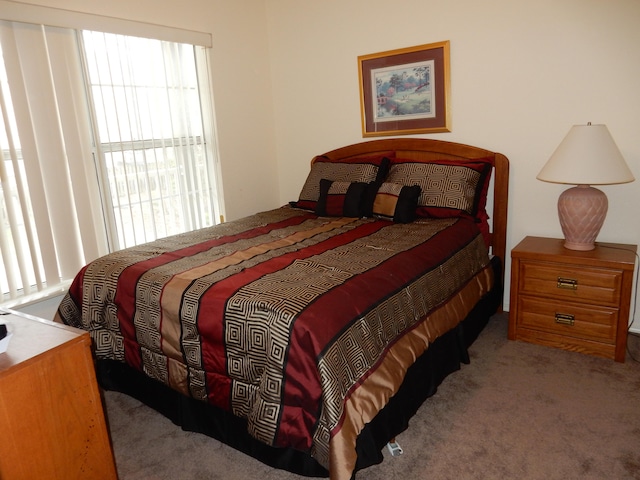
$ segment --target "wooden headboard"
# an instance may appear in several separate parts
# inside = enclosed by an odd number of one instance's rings
[[[321,155],[335,161],[361,155],[395,151],[396,157],[420,161],[477,159],[482,158],[493,157],[495,162],[495,169],[493,175],[493,194],[489,196],[493,201],[493,209],[490,215],[491,237],[491,253],[500,258],[502,265],[503,285],[506,256],[506,243],[509,167],[509,161],[505,155],[469,145],[429,139],[407,138],[390,138],[363,142],[338,148]]]

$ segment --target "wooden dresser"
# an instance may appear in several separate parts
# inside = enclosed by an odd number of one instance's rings
[[[14,312],[0,315],[0,323],[6,324],[12,335],[7,352],[0,354],[0,476],[1,480],[26,479],[116,479],[117,475],[101,399],[96,381],[89,334],[73,328]]]
[[[538,237],[527,237],[512,250],[510,310],[508,337],[512,340],[520,340],[614,359],[619,362],[625,362],[627,335],[634,269],[636,258],[636,245],[605,243],[598,242],[596,248],[590,251],[575,251],[564,248],[563,240]]]

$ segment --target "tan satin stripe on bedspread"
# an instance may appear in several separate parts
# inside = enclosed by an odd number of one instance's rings
[[[493,270],[490,264],[477,275],[447,303],[430,314],[427,319],[393,345],[378,368],[353,392],[344,404],[344,423],[330,440],[330,479],[335,480],[350,480],[356,463],[356,453],[355,449],[356,439],[365,424],[371,421],[398,389],[407,370],[427,348],[429,344],[455,326],[468,315],[477,301],[488,292],[493,284]]]
[[[188,389],[185,368],[178,368],[172,364],[171,359],[180,363],[185,364],[180,345],[181,330],[180,321],[176,315],[180,310],[180,305],[185,291],[194,280],[230,266],[236,265],[267,252],[298,243],[322,233],[342,227],[357,220],[356,218],[340,217],[312,229],[296,232],[291,235],[245,249],[236,251],[227,256],[177,274],[166,284],[161,299],[162,318],[161,325],[162,351],[170,360],[169,383],[172,388],[176,388],[188,395]]]

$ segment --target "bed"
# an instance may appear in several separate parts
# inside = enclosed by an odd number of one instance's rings
[[[396,138],[357,143],[316,156],[298,198],[287,205],[207,229],[186,233],[113,253],[89,263],[78,274],[58,310],[56,320],[91,332],[101,387],[127,393],[148,404],[185,429],[210,435],[272,466],[307,476],[349,479],[359,470],[381,462],[384,445],[409,426],[409,419],[447,376],[469,361],[467,350],[492,315],[501,308],[507,213],[508,161],[504,155],[472,146],[428,139]]]

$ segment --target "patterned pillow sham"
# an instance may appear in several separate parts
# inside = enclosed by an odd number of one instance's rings
[[[468,217],[480,219],[486,216],[486,199],[493,163],[491,158],[463,161],[449,161],[421,163],[410,160],[396,159],[392,164],[386,182],[399,183],[405,185],[420,185],[421,191],[416,212],[418,216],[439,218],[458,217]]]
[[[390,161],[395,156],[395,152],[390,151],[372,156],[365,156],[355,157],[337,162],[329,160],[325,157],[317,157],[311,166],[311,170],[300,193],[298,201],[291,204],[299,208],[315,211],[320,192],[320,180],[325,179],[335,181],[368,183],[374,181],[382,181],[388,172]]]
[[[315,211],[317,215],[324,216],[362,217],[362,208],[364,195],[367,188],[368,184],[363,182],[351,182],[333,181],[326,179],[321,179],[319,188],[320,192]]]
[[[418,185],[408,186],[395,183],[384,182],[381,184],[370,183],[369,188],[368,196],[370,200],[366,202],[370,204],[364,210],[370,209],[370,216],[381,219],[390,220],[397,223],[409,223],[415,220],[417,204],[421,189]]]

